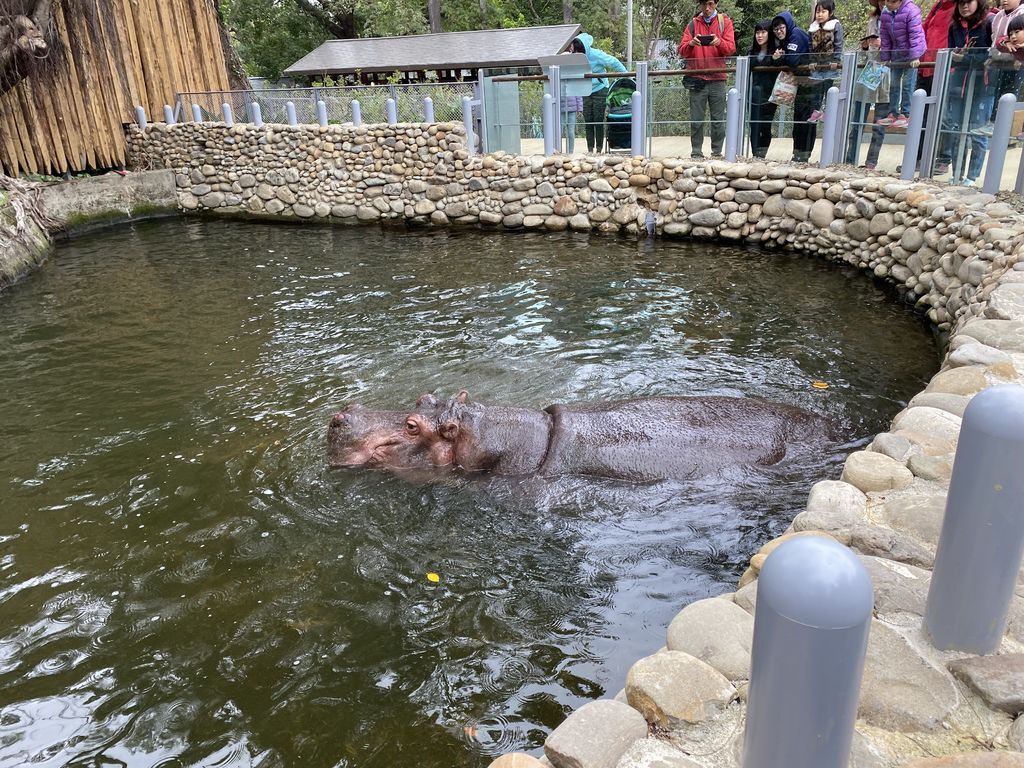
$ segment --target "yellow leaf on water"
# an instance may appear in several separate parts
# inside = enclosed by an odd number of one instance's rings
[[[435,583],[439,583],[440,579],[439,575],[434,572],[428,572],[426,575],[428,581]]]
[[[822,381],[812,381],[812,387],[818,389],[825,389],[829,388],[829,383]]]

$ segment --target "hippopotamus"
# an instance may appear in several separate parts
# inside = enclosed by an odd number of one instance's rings
[[[633,481],[692,478],[729,465],[772,465],[782,460],[795,442],[827,433],[826,419],[799,408],[747,398],[720,396],[688,397],[657,397],[570,405],[558,404],[539,409],[474,403],[464,390],[444,402],[431,394],[421,396],[410,411],[381,411],[354,404],[333,416],[328,431],[328,461],[334,467],[375,467],[392,470],[421,469],[502,475],[585,475]]]

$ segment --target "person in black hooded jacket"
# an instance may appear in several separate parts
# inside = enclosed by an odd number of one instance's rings
[[[807,120],[817,105],[813,81],[803,73],[809,61],[811,45],[809,35],[797,26],[790,11],[783,11],[772,19],[772,32],[777,45],[772,57],[776,64],[787,68],[796,75],[797,91],[794,107],[793,128],[794,162],[808,162],[816,138],[817,126]]]

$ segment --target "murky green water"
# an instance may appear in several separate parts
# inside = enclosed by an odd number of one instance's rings
[[[834,415],[856,445],[880,429],[936,369],[936,352],[928,329],[859,274],[800,257],[694,244],[543,235],[329,229],[173,220],[107,231],[60,246],[45,267],[0,299],[0,765],[91,766],[484,766],[497,752],[536,748],[570,708],[621,689],[629,664],[663,645],[665,625],[686,602],[730,589],[753,550],[786,527],[814,480],[836,476],[842,452],[825,453],[799,466],[730,472],[690,483],[619,484],[578,479],[475,481],[452,479],[416,486],[383,474],[325,470],[324,435],[329,416],[347,401],[402,408],[423,392],[468,389],[480,400],[540,406],[556,401],[664,394],[749,394]]]

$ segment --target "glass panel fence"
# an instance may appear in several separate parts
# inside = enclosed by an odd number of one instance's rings
[[[949,68],[941,103],[941,120],[935,160],[931,170],[935,178],[969,186],[980,185],[989,159],[989,149],[998,98],[1004,93],[1013,93],[1020,99],[1021,74],[1012,61],[989,58],[987,50],[976,51],[969,49],[951,52]],[[1004,179],[1010,179],[1002,188],[1011,189],[1020,157],[1021,112],[1015,115],[1010,145],[1003,171]]]

